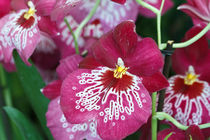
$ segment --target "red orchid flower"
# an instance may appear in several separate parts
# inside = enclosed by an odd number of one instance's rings
[[[209,84],[210,76],[209,78],[210,66],[210,52],[208,46],[208,42],[206,36],[205,36],[200,39],[191,45],[185,48],[178,49],[177,48],[172,56],[172,65],[175,71],[178,75],[174,76],[169,79],[170,86],[166,90],[166,95],[164,103],[164,111],[171,115],[177,120],[181,123],[185,125],[199,124],[208,123],[210,119],[210,88]],[[185,40],[189,39],[198,33],[202,29],[199,27],[194,27],[186,33]]]
[[[121,4],[125,4],[126,0],[111,0],[111,1]]]
[[[192,18],[194,25],[200,24],[203,28],[204,27],[210,22],[210,10],[209,6],[210,4],[210,0],[187,0],[187,3],[182,5],[178,7],[178,9],[183,11],[188,14]],[[210,38],[210,30],[208,33],[208,38]]]
[[[93,45],[92,50],[92,55],[83,60],[80,64],[80,68],[95,68],[102,65],[112,68],[115,68],[116,63],[118,58],[122,58],[125,64],[125,66],[129,67],[128,72],[129,72],[143,78],[143,83],[149,92],[157,91],[168,86],[168,83],[164,76],[160,72],[163,66],[163,59],[161,54],[155,42],[150,38],[145,38],[139,41],[138,40],[138,36],[135,31],[135,24],[131,21],[125,21],[120,24],[113,30],[109,32],[103,36]]]
[[[158,83],[158,80],[154,81],[158,84],[153,86],[155,87],[162,88],[168,84],[164,77],[159,73],[163,65],[163,61],[162,56],[155,42],[151,38],[142,39],[139,43],[135,31],[135,24],[131,21],[125,21],[117,26],[111,31],[101,37],[92,48],[93,57],[89,57],[81,64],[83,67],[94,67],[94,69],[80,69],[68,75],[64,80],[61,87],[61,95],[60,104],[63,112],[67,120],[71,123],[82,123],[94,119],[97,121],[97,129],[99,136],[103,139],[122,139],[134,132],[144,123],[145,123],[150,115],[151,99],[149,94],[142,82],[142,76],[150,76],[157,75],[166,83]],[[97,64],[94,66],[90,65],[92,64]],[[141,114],[144,114],[144,118]]]
[[[157,140],[162,140],[166,138],[167,137],[168,139],[166,140],[205,140],[205,138],[199,127],[196,125],[192,125],[185,131],[183,131],[177,128],[173,128],[165,129],[159,132],[158,133]]]

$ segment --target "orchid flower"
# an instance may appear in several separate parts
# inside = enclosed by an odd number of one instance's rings
[[[143,79],[140,74],[149,76],[159,72],[159,71],[163,65],[163,60],[160,52],[157,47],[156,43],[151,39],[142,39],[142,41],[138,42],[138,37],[135,31],[135,24],[131,21],[125,21],[115,27],[115,29],[102,36],[95,44],[92,48],[93,55],[95,56],[96,60],[92,59],[94,57],[89,57],[82,62],[83,67],[91,66],[93,69],[79,69],[68,75],[62,83],[60,103],[63,113],[69,123],[82,123],[94,118],[97,122],[97,129],[99,136],[103,139],[122,139],[136,131],[140,126],[146,122],[151,113],[151,99],[148,91],[144,86]],[[156,81],[156,86],[160,89],[159,85],[163,86],[167,86],[167,81],[160,84]],[[144,117],[140,115],[144,113]],[[105,127],[107,131],[103,131]],[[95,66],[90,65],[92,64],[96,64]]]
[[[183,11],[188,14],[192,18],[194,25],[198,25],[198,24],[203,27],[205,27],[210,21],[210,10],[209,6],[210,4],[210,0],[187,0],[187,3],[182,5],[178,7],[178,9]],[[210,36],[210,30],[208,33],[208,39]]]
[[[29,65],[28,59],[32,54],[40,41],[40,30],[42,30],[51,35],[53,34],[57,34],[57,33],[54,28],[54,24],[50,25],[46,31],[46,22],[50,22],[47,17],[41,16],[44,15],[50,14],[48,12],[49,8],[45,8],[50,5],[45,3],[41,0],[35,2],[36,6],[32,1],[28,1],[28,9],[22,9],[14,13],[9,14],[0,19],[0,47],[2,51],[2,56],[4,57],[1,62],[5,63],[9,63],[12,62],[12,53],[13,49],[16,49],[24,62]]]
[[[210,94],[209,78],[210,52],[208,46],[208,42],[206,36],[203,37],[191,45],[185,48],[176,49],[172,57],[172,61],[173,67],[177,75],[173,76],[169,79],[170,86],[166,90],[166,97],[164,103],[164,112],[166,112],[175,118],[176,120],[185,125],[201,124],[209,122],[210,118]],[[194,27],[186,33],[185,39],[187,40],[197,34],[202,29],[198,27]]]
[[[139,14],[143,15],[143,16],[151,18],[156,17],[156,14],[149,10],[141,6],[138,7],[139,11]],[[144,0],[142,1],[146,2],[151,5],[158,9],[160,9],[162,0]],[[162,14],[163,14],[167,11],[173,7],[173,2],[170,0],[165,0],[164,6],[163,7]]]
[[[161,130],[163,131],[158,132],[158,135],[157,140],[162,140],[166,138],[168,138],[168,140],[205,140],[205,138],[199,127],[195,125],[191,125],[186,131],[180,130],[176,128],[172,128]]]

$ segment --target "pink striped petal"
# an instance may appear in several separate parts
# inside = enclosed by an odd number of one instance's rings
[[[1,24],[5,24],[0,28],[0,34],[1,42],[3,38],[5,41],[3,44],[2,42],[3,46],[4,56],[8,55],[9,56],[13,55],[11,53],[13,49],[17,49],[17,50],[20,55],[20,56],[25,63],[29,65],[28,59],[32,54],[37,44],[39,43],[40,39],[40,33],[37,24],[37,18],[35,14],[35,17],[31,17],[27,20],[24,19],[24,13],[28,10],[22,10],[17,13],[13,13],[6,16],[2,19],[0,20]]]
[[[66,57],[68,58],[62,59],[60,60],[60,64],[57,68],[56,71],[60,79],[63,80],[67,77],[67,75],[78,69],[79,63],[82,59],[82,57],[78,55],[72,55],[70,56]]]
[[[51,101],[48,107],[48,111],[46,114],[47,121],[47,125],[49,128],[55,140],[68,140],[66,139],[75,140],[85,140],[83,139],[90,140],[101,140],[101,139],[97,134],[96,127],[97,125],[95,121],[91,120],[84,123],[78,124],[72,124],[66,121],[66,119],[63,114],[60,108],[60,103],[59,105],[60,100],[59,97]]]
[[[151,107],[151,99],[149,94],[143,85],[140,78],[127,72],[121,79],[114,78],[113,74],[113,70],[106,67],[102,67],[92,70],[78,70],[68,75],[68,76],[64,81],[62,85],[61,92],[61,107],[67,120],[72,123],[82,123],[87,121],[90,119],[96,119],[98,127],[98,133],[102,139],[121,139],[136,131],[142,124],[146,122],[151,113],[150,111]],[[143,116],[140,114],[144,114]]]

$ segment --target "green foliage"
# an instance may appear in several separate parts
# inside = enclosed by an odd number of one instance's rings
[[[10,107],[4,107],[4,109],[13,123],[15,124],[18,129],[20,134],[21,134],[23,140],[43,140],[43,139],[36,129],[34,127],[30,121],[29,121],[27,117],[24,116],[21,112],[14,108]]]

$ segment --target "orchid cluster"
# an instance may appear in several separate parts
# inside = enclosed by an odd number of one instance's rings
[[[210,33],[210,0],[187,0],[176,8],[192,21],[182,40],[178,43],[170,40],[163,44],[161,20],[162,15],[167,15],[175,6],[174,2],[170,0],[53,0],[1,0],[0,6],[0,88],[2,100],[6,106],[4,112],[0,112],[0,140],[6,140],[10,131],[14,132],[14,136],[8,136],[16,140],[23,139],[88,140],[110,140],[133,139],[132,136],[141,135],[134,139],[147,140],[206,140],[210,138],[210,53],[209,45]],[[157,18],[157,34],[157,41],[149,36],[139,36],[143,30],[138,25],[139,19],[154,19]],[[12,92],[24,92],[27,98],[15,102]],[[25,106],[31,105],[33,119],[28,118],[32,115],[19,107],[20,102]],[[5,117],[5,111],[12,121],[10,123]],[[10,124],[11,128],[5,126]]]

